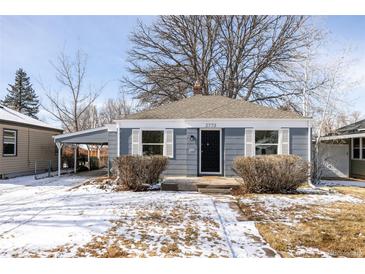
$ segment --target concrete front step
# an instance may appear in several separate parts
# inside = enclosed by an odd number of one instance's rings
[[[197,191],[198,189],[196,185],[192,184],[188,184],[170,183],[162,183],[161,186],[161,190],[168,191]]]
[[[222,189],[238,189],[239,187],[239,185],[237,184],[223,184],[205,183],[198,183],[195,185],[199,188],[205,188]]]
[[[198,188],[198,192],[205,194],[231,194],[232,189],[230,188]]]

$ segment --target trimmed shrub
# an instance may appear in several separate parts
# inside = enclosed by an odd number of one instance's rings
[[[137,156],[127,155],[114,159],[113,164],[113,172],[116,173],[117,177],[118,190],[124,190],[143,191],[147,189],[150,185],[157,183],[162,173],[167,167],[168,159],[162,156]]]
[[[288,193],[293,192],[308,179],[308,171],[309,166],[307,162],[298,156],[294,155],[262,155],[264,156],[248,157],[237,157],[233,163],[233,168],[237,175],[243,179],[240,190],[245,193]]]

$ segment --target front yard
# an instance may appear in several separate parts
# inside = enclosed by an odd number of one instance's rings
[[[332,256],[365,257],[365,203],[365,189],[342,187],[320,194],[276,195],[249,195],[238,197],[227,195],[207,195],[190,192],[113,192],[107,189],[101,189],[96,185],[88,184],[76,187],[89,178],[79,176],[67,176],[60,178],[49,178],[36,181],[31,177],[26,177],[4,181],[0,181],[0,257],[7,257],[194,257],[263,257]]]
[[[245,213],[248,219],[256,222],[256,226],[263,237],[282,257],[365,257],[365,189],[356,187],[336,187],[331,189],[331,193],[318,194],[278,195],[250,195],[239,200],[240,206]]]

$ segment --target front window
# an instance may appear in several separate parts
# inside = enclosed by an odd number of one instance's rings
[[[256,155],[263,155],[278,154],[278,131],[258,130],[259,131],[255,131],[255,143]]]
[[[3,156],[16,156],[17,150],[17,139],[16,141],[17,136],[17,132],[16,130],[12,130],[4,129],[3,132]]]
[[[354,138],[353,141],[353,149],[352,156],[353,154],[353,159],[360,159],[360,138]]]
[[[164,131],[142,131],[142,151],[143,155],[148,155],[146,156],[153,155],[163,155],[164,139]]]

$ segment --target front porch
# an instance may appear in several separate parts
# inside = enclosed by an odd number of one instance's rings
[[[213,176],[191,177],[180,177],[166,176],[163,181],[161,185],[161,190],[170,191],[191,191],[205,193],[209,193],[228,194],[233,190],[238,189],[239,185],[239,178],[229,177]]]

